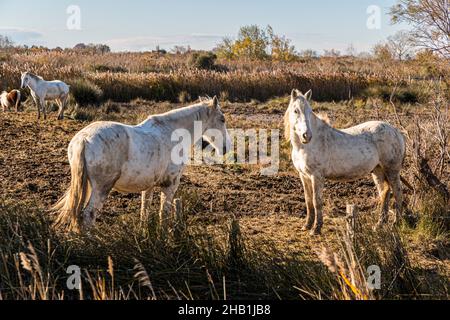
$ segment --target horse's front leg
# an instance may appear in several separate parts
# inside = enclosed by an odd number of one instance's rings
[[[33,99],[37,109],[37,119],[39,120],[41,116],[40,111],[40,107],[41,109],[39,98],[33,96]]]
[[[46,109],[46,103],[44,99],[40,99],[41,102],[41,106],[44,120],[48,119],[47,118]]]
[[[300,173],[300,177],[302,181],[304,191],[306,207],[307,211],[305,224],[302,229],[303,231],[309,230],[313,227],[315,212],[314,214],[313,195],[312,184],[310,178],[304,174]]]
[[[151,205],[153,197],[153,190],[152,188],[142,192],[141,199],[141,206],[140,215],[141,223],[144,224],[148,222],[148,210]]]
[[[318,235],[321,233],[321,229],[323,225],[323,205],[322,196],[323,182],[323,178],[319,176],[315,175],[311,176],[311,180],[313,195],[313,203],[315,211],[315,220],[312,229],[310,233],[312,235]]]
[[[180,183],[180,175],[175,175],[177,176],[168,177],[162,187],[161,192],[161,204],[159,216],[160,216],[160,232],[163,237],[167,236],[169,224],[171,220],[171,214],[173,207],[173,200],[176,192]]]

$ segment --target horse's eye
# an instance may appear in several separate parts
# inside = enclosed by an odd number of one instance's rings
[[[294,110],[295,114],[299,114],[299,110],[297,109]]]

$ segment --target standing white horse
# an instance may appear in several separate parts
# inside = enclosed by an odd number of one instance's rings
[[[151,201],[154,187],[161,187],[160,225],[163,232],[167,231],[172,202],[186,164],[178,158],[178,153],[174,151],[179,144],[179,138],[190,147],[203,137],[211,143],[218,155],[224,155],[231,145],[231,139],[226,128],[224,116],[219,106],[217,96],[207,101],[159,115],[150,116],[147,120],[136,126],[131,126],[113,122],[95,122],[76,134],[69,145],[68,153],[71,170],[71,185],[65,195],[54,207],[59,213],[56,223],[57,226],[66,226],[75,231],[90,228],[95,222],[96,214],[101,208],[109,192],[114,189],[120,192],[133,193],[142,193],[141,219],[147,219],[146,210]],[[199,123],[201,123],[201,132],[197,132]],[[172,137],[174,133],[178,134],[176,139]]]
[[[403,136],[399,131],[387,123],[378,121],[371,121],[343,130],[333,128],[313,113],[312,109],[309,103],[311,96],[311,90],[304,95],[299,90],[292,90],[291,100],[285,116],[285,130],[286,138],[291,141],[293,162],[300,175],[304,187],[307,210],[306,223],[303,230],[311,230],[312,235],[319,234],[323,225],[322,210],[322,198],[321,194],[325,178],[340,181],[352,181],[371,173],[379,193],[381,205],[381,214],[377,226],[384,224],[387,220],[391,189],[395,199],[395,224],[401,216],[402,196],[400,172],[405,154],[405,145]]]
[[[33,74],[29,72],[25,72],[21,74],[21,88],[29,87],[34,101],[37,107],[38,113],[38,120],[40,117],[40,111],[42,110],[44,118],[46,120],[46,101],[52,100],[56,100],[59,107],[58,120],[63,120],[64,116],[64,111],[69,95],[70,88],[67,84],[63,82],[58,80],[50,81],[46,81],[41,77]]]

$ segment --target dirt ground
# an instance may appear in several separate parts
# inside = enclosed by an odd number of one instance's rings
[[[262,176],[258,166],[242,165],[194,166],[186,170],[178,195],[183,201],[185,209],[191,216],[191,223],[204,223],[214,225],[225,225],[232,214],[239,218],[244,236],[276,241],[283,250],[313,254],[320,246],[332,243],[338,228],[344,224],[346,204],[356,204],[362,214],[376,214],[376,189],[370,177],[351,183],[327,182],[324,192],[325,216],[323,235],[319,237],[312,237],[301,231],[305,213],[304,195],[300,180],[290,163],[288,145],[281,140],[282,149],[280,172],[274,176]],[[70,173],[66,152],[70,139],[88,123],[69,119],[57,123],[55,114],[51,114],[48,121],[37,121],[35,112],[18,113],[0,113],[0,186],[3,197],[21,202],[31,202],[45,209],[55,202],[69,185]],[[268,128],[281,129],[285,101],[275,101],[264,104],[249,103],[245,104],[229,103],[222,105],[228,120],[228,128]],[[341,127],[372,119],[381,119],[393,122],[393,116],[388,109],[351,109],[345,105],[321,104],[318,109],[327,112],[333,123]],[[139,194],[120,194],[112,191],[101,214],[114,217],[126,214],[138,214]],[[408,249],[414,262],[431,272],[439,271],[450,275],[449,261],[435,257],[419,245],[412,243]],[[148,102],[140,104],[131,109],[122,108],[121,114],[113,116],[132,123],[143,116],[176,107],[168,103],[158,104]],[[408,111],[403,113],[403,117],[408,118]],[[158,201],[155,196],[155,209]]]

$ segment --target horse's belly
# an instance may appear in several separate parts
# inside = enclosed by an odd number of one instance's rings
[[[328,168],[325,172],[324,176],[328,179],[338,181],[351,181],[356,180],[371,173],[374,169],[379,163],[379,160],[377,156],[374,156],[370,158],[354,159],[350,158],[345,161],[338,161],[332,162]]]
[[[144,191],[156,185],[160,178],[161,171],[153,169],[149,166],[125,166],[122,169],[121,175],[114,185],[114,189],[121,192],[131,193],[135,193]]]
[[[61,93],[47,93],[45,97],[45,100],[48,101],[58,99],[61,97]]]
[[[140,179],[135,179],[131,180],[126,178],[120,178],[116,183],[113,188],[115,190],[124,193],[138,193],[149,189],[154,186],[154,182],[150,180]]]

